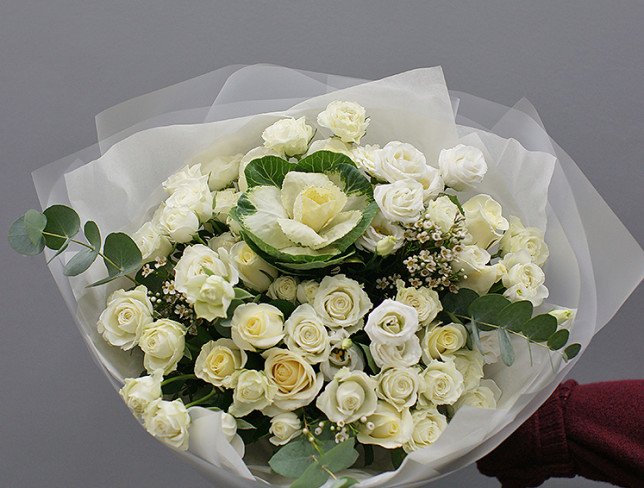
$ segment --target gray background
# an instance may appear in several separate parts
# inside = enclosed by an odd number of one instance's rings
[[[233,2],[157,0],[0,0],[0,94],[1,234],[5,234],[10,222],[37,202],[29,175],[33,169],[95,143],[93,115],[119,102],[229,64],[264,62],[359,77],[376,78],[417,67],[442,65],[450,87],[510,105],[525,95],[537,107],[550,133],[566,149],[633,234],[642,243],[644,124],[644,4],[640,1],[396,1],[240,1]],[[208,486],[208,482],[142,431],[93,362],[41,258],[22,258],[12,253],[3,237],[0,241],[3,279],[0,339],[0,486],[15,487]],[[641,286],[586,352],[571,375],[582,382],[641,377],[644,370],[641,348],[644,339],[642,293]],[[471,467],[437,482],[434,486],[499,486]],[[601,486],[586,480],[550,480],[548,487]]]

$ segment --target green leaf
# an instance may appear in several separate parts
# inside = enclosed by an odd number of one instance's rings
[[[280,310],[284,314],[285,319],[289,317],[293,312],[296,308],[295,304],[289,301],[285,300],[271,300],[267,303],[274,306]]]
[[[393,449],[390,453],[392,464],[394,468],[394,469],[398,469],[401,465],[405,458],[406,458],[407,454],[402,448],[396,448],[398,449]]]
[[[142,255],[137,245],[127,234],[121,233],[111,233],[105,238],[103,253],[104,257],[103,259],[108,272],[108,277],[94,283],[88,286],[95,286],[106,283],[120,277],[136,271],[142,266]]]
[[[482,348],[480,340],[480,334],[479,329],[475,321],[469,321],[464,325],[468,332],[468,346],[474,349],[478,350],[482,352]]]
[[[321,173],[328,173],[333,169],[341,165],[348,165],[355,168],[355,163],[346,155],[329,151],[318,151],[307,156],[298,162],[296,166],[297,171]]]
[[[444,310],[459,315],[468,315],[469,308],[473,301],[480,297],[475,291],[465,288],[460,288],[457,293],[448,293],[442,298],[442,303]]]
[[[80,219],[78,215],[72,208],[62,205],[53,205],[43,211],[47,220],[47,224],[44,230],[45,233],[55,234],[63,237],[57,237],[45,235],[45,243],[50,249],[59,250],[68,244],[69,240],[75,236],[80,231]]]
[[[509,300],[501,295],[493,294],[487,294],[476,299],[469,305],[469,314],[472,319],[476,321],[480,329],[484,331],[494,329],[483,324],[484,323],[498,325],[498,318],[501,311],[503,309],[510,304]]]
[[[42,252],[45,246],[45,240],[42,233],[46,226],[47,222],[46,216],[42,213],[32,209],[26,212],[23,216],[14,221],[9,230],[8,239],[11,246],[16,252],[25,255],[36,255]]]
[[[446,196],[450,201],[456,205],[462,215],[464,215],[464,211],[461,203],[458,197],[458,196],[451,194],[444,193],[440,193],[439,196]]]
[[[66,276],[76,276],[87,270],[92,264],[99,254],[101,242],[100,232],[94,221],[88,221],[84,226],[84,233],[86,238],[93,249],[85,248],[80,251],[72,257],[64,267],[63,271]]]
[[[567,362],[568,361],[572,359],[578,355],[581,349],[581,344],[575,343],[570,345],[563,350],[564,358]]]
[[[562,348],[567,342],[569,338],[569,331],[566,329],[560,329],[553,334],[548,338],[547,345],[551,350],[558,350]]]
[[[515,353],[511,342],[509,337],[509,333],[504,329],[498,329],[498,334],[501,356],[503,362],[506,366],[510,367],[514,363],[515,357]]]
[[[519,331],[523,325],[531,319],[533,311],[533,306],[531,302],[527,301],[520,301],[511,303],[500,311],[497,318],[499,325],[509,330],[515,331]]]
[[[95,222],[90,220],[85,223],[83,230],[88,243],[96,249],[100,251],[101,241],[101,235],[98,227]]]
[[[242,300],[253,298],[256,296],[243,289],[238,287],[234,288],[235,295],[235,299]]]
[[[331,488],[349,488],[359,483],[356,479],[349,477],[344,477],[337,479],[331,486]]]
[[[552,316],[548,314],[542,314],[537,316],[536,316],[522,326],[520,332],[535,342],[542,342],[547,340],[550,336],[554,334],[557,328],[557,320]]]
[[[267,156],[251,161],[246,167],[244,171],[249,189],[256,186],[273,186],[281,188],[284,178],[289,171],[293,170],[294,165],[283,159],[275,156]]]
[[[193,357],[188,344],[186,343],[184,346],[184,351],[183,356],[187,358],[188,360],[192,360]]]
[[[323,454],[318,460],[320,464],[335,473],[353,466],[360,454],[355,449],[355,438],[351,437],[348,439],[338,444],[334,447]]]
[[[254,425],[244,419],[238,418],[236,420],[238,430],[253,430],[257,428]]]
[[[318,488],[325,484],[329,477],[329,474],[323,470],[318,462],[312,462],[302,474],[302,475],[291,484],[289,488]]]
[[[277,473],[288,478],[299,478],[313,462],[313,456],[319,454],[305,437],[300,437],[283,446],[273,455],[269,461],[269,466]]]
[[[373,374],[377,374],[380,370],[376,364],[371,352],[369,346],[366,345],[361,343],[356,343],[359,345],[363,352],[367,361],[367,363]]]

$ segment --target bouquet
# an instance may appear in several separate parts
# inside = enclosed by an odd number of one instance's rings
[[[273,67],[252,67],[233,72],[210,108],[165,109],[134,124],[131,117],[138,107],[199,87],[207,93],[214,79],[194,80],[115,108],[98,119],[102,156],[87,164],[65,161],[34,175],[45,210],[30,210],[13,224],[8,238],[16,251],[33,256],[47,249],[55,276],[91,346],[129,408],[151,435],[184,454],[213,477],[234,486],[254,480],[293,486],[371,486],[422,482],[467,464],[494,447],[544,400],[591,338],[642,277],[642,252],[597,195],[586,193],[581,203],[605,214],[624,248],[623,283],[601,298],[598,271],[606,272],[591,258],[605,253],[591,233],[585,235],[574,185],[587,184],[571,164],[572,186],[552,152],[528,150],[516,141],[454,120],[456,99],[449,96],[439,69],[418,70],[368,84],[337,78],[332,83],[349,87],[333,91],[299,101],[267,98],[263,112],[228,93],[261,72],[268,86],[282,78],[315,80],[317,76]],[[552,144],[533,117],[524,115],[519,126],[531,135],[527,143]],[[289,109],[268,112],[275,104]]]

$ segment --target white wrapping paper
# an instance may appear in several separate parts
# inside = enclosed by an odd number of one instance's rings
[[[266,65],[227,67],[121,104],[96,116],[99,144],[34,172],[34,181],[43,208],[56,203],[72,204],[84,220],[95,220],[103,232],[134,231],[162,200],[161,182],[206,148],[213,148],[224,155],[244,152],[260,144],[262,129],[285,115],[306,116],[311,121],[331,100],[353,100],[366,107],[371,120],[365,143],[385,143],[391,140],[410,142],[426,154],[429,163],[435,165],[440,150],[461,142],[481,148],[490,168],[477,192],[487,192],[503,205],[504,215],[517,215],[527,224],[544,228],[551,253],[545,269],[550,296],[545,307],[562,306],[579,310],[570,339],[584,345],[605,325],[644,276],[644,253],[568,155],[549,137],[533,107],[524,99],[511,109],[464,93],[449,93],[440,68],[418,69],[373,82]],[[495,448],[543,403],[575,362],[564,363],[554,354],[552,365],[544,350],[534,348],[532,366],[523,342],[515,342],[518,360],[510,369],[502,365],[487,366],[486,377],[494,379],[503,392],[497,410],[461,409],[435,444],[409,455],[399,470],[382,473],[353,470],[348,474],[362,480],[360,486],[416,486],[468,465]],[[221,435],[219,418],[192,408],[191,450],[181,454],[220,486],[287,485],[289,481],[270,473],[266,465],[268,454],[250,446],[243,462]],[[106,344],[96,331],[96,319],[104,307],[106,295],[117,286],[87,289],[85,285],[103,276],[102,264],[96,263],[87,274],[74,278],[64,277],[61,263],[55,259],[49,267],[92,353],[117,388],[125,377],[137,376],[141,369],[141,356],[127,354]]]

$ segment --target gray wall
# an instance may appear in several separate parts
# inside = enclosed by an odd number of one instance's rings
[[[450,88],[465,91],[509,105],[525,96],[537,107],[550,133],[567,150],[638,240],[642,242],[644,126],[644,3],[634,0],[526,1],[301,1],[37,0],[0,0],[0,162],[2,166],[0,224],[3,235],[13,219],[37,203],[29,172],[95,142],[93,115],[115,103],[229,64],[265,62],[359,77],[377,78],[416,67],[442,65]],[[0,485],[22,487],[209,486],[205,480],[142,432],[91,359],[41,259],[21,258],[10,251],[4,238],[0,240],[4,279],[0,336]],[[641,287],[594,341],[571,375],[584,382],[644,376],[641,346],[644,341],[642,293]],[[439,481],[434,486],[499,486],[470,468]],[[556,480],[545,486],[593,486],[585,480]]]

